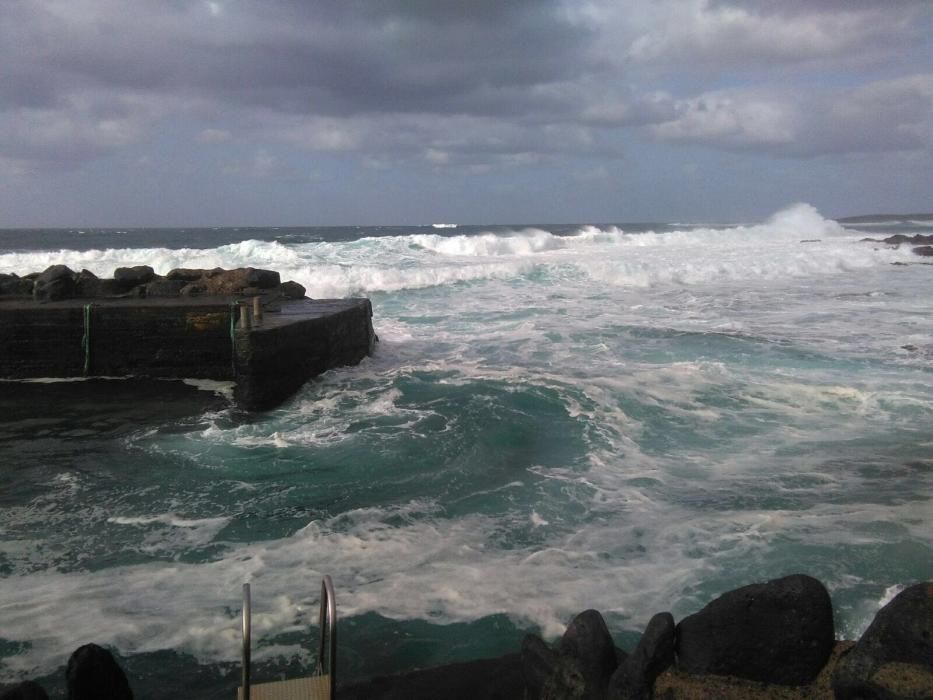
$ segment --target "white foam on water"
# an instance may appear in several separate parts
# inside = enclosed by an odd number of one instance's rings
[[[688,615],[724,589],[796,571],[804,551],[836,592],[890,586],[887,562],[872,575],[834,558],[840,546],[889,552],[898,545],[930,543],[929,500],[886,499],[877,487],[895,479],[924,487],[930,478],[902,466],[910,454],[888,453],[902,430],[923,445],[933,406],[924,360],[899,349],[904,343],[933,344],[927,269],[888,265],[908,258],[910,251],[873,248],[808,207],[798,205],[759,225],[632,234],[614,227],[583,227],[570,237],[537,230],[445,238],[404,236],[285,246],[253,241],[201,252],[149,251],[165,273],[171,267],[267,265],[304,284],[313,296],[379,292],[374,322],[381,341],[374,356],[359,366],[328,372],[280,409],[244,425],[216,415],[204,431],[139,438],[132,447],[195,456],[222,477],[225,458],[287,449],[312,464],[316,450],[383,435],[398,439],[451,416],[452,407],[413,404],[399,388],[413,377],[455,395],[485,386],[557,402],[579,433],[583,452],[565,464],[530,463],[498,484],[481,484],[454,504],[430,498],[349,510],[273,540],[244,543],[220,540],[229,519],[179,517],[175,504],[154,513],[108,512],[111,526],[134,532],[149,551],[181,557],[193,547],[211,546],[211,561],[136,564],[95,571],[15,573],[0,579],[0,610],[4,639],[30,641],[33,647],[0,662],[3,678],[54,670],[78,644],[92,639],[130,653],[176,647],[204,661],[236,661],[240,649],[237,612],[241,582],[253,582],[254,622],[265,658],[299,654],[277,636],[304,628],[317,609],[315,579],[326,572],[334,577],[341,618],[373,612],[392,618],[464,623],[501,612],[555,637],[574,613],[593,606],[609,615],[613,629],[640,629],[658,609]],[[862,607],[839,611],[840,629],[857,636],[883,602],[873,591]],[[240,506],[261,495],[266,482],[246,483],[238,468],[230,485]],[[450,515],[478,495],[512,504],[496,511]],[[889,477],[861,473],[884,461],[902,469]],[[129,265],[139,251],[107,252]],[[80,482],[57,482],[57,489],[85,488]],[[19,541],[9,546],[33,549],[42,543]],[[438,441],[459,437],[435,431]]]

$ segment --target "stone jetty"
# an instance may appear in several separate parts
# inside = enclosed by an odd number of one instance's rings
[[[247,410],[265,410],[281,403],[311,378],[335,366],[356,364],[373,351],[376,338],[372,325],[372,308],[368,299],[311,300],[306,297],[304,287],[292,281],[281,282],[279,272],[252,268],[226,270],[176,269],[161,277],[148,265],[116,269],[112,278],[100,278],[86,270],[76,272],[63,265],[54,265],[42,272],[25,275],[0,274],[0,379],[99,377],[123,377],[234,380],[236,403]]]

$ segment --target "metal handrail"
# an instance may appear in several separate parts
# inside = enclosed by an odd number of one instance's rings
[[[243,638],[242,655],[242,676],[243,700],[250,700],[250,691],[251,621],[250,584],[244,582],[243,589],[242,640]]]
[[[325,575],[322,580],[320,609],[319,614],[320,638],[318,657],[319,668],[330,678],[330,699],[334,700],[336,685],[336,605],[333,585],[330,575]],[[325,666],[325,650],[326,649],[327,663]]]
[[[317,660],[318,672],[329,677],[329,694],[331,700],[335,700],[336,680],[336,646],[337,642],[336,623],[336,604],[333,584],[330,575],[325,575],[322,580],[319,616],[320,636]],[[250,700],[251,633],[251,616],[250,583],[243,583],[242,633],[242,676],[243,700]]]

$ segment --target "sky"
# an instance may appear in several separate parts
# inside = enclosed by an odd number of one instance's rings
[[[0,227],[315,225],[462,223],[584,223],[648,221],[754,222],[793,202],[810,202],[826,216],[933,211],[933,1],[913,0],[0,0]]]

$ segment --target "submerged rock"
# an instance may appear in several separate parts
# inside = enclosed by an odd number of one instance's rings
[[[912,585],[900,593],[879,611],[858,642],[842,660],[834,672],[832,683],[837,700],[854,700],[862,698],[883,698],[887,700],[909,700],[933,697],[933,581]]]
[[[828,659],[834,645],[834,627],[830,597],[823,584],[811,577],[798,574],[763,583],[746,586],[727,593],[713,601],[697,613],[682,620],[677,627],[677,655],[679,668],[689,673],[729,675],[761,682],[788,685],[802,685],[813,681]]]

